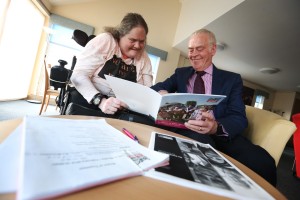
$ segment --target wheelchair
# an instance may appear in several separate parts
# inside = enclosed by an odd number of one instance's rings
[[[71,67],[70,69],[67,69],[63,67],[68,63],[66,61],[62,60],[57,60],[60,64],[60,66],[55,66],[51,68],[50,75],[50,86],[52,86],[56,89],[60,88],[60,93],[57,97],[55,101],[60,110],[60,115],[65,115],[69,100],[70,93],[73,87],[70,80],[71,76],[76,64],[77,59],[76,56],[73,56]],[[89,36],[84,32],[80,30],[76,29],[73,33],[72,39],[74,39],[76,43],[84,47],[89,41],[95,37],[95,35],[91,35]]]

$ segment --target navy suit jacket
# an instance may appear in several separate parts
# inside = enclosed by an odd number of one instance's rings
[[[242,79],[240,75],[235,73],[219,69],[213,66],[212,89],[212,94],[219,95],[226,95],[226,98],[219,104],[214,108],[214,115],[217,121],[222,124],[231,139],[240,134],[241,134],[248,124],[247,118],[246,117],[245,106],[242,99],[242,94],[243,84]],[[163,82],[160,82],[151,87],[153,89],[157,91],[162,90],[166,90],[170,93],[178,92],[179,93],[187,93],[187,84],[189,79],[195,71],[193,67],[189,66],[176,69],[174,74]]]

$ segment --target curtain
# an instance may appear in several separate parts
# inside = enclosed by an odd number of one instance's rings
[[[1,38],[4,28],[5,21],[7,13],[8,7],[10,3],[10,0],[1,0],[0,3],[0,45],[1,43]]]
[[[0,101],[26,98],[30,84],[31,77],[42,32],[45,19],[45,17],[32,2],[31,0],[5,0],[7,4],[5,4],[3,12],[1,12],[1,17],[3,14],[3,19],[0,23],[1,32],[0,39]]]

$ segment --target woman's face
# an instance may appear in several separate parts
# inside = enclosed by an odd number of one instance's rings
[[[129,33],[120,38],[119,46],[124,57],[134,58],[142,52],[143,52],[145,46],[146,40],[146,34],[145,29],[139,26],[134,28],[129,32]]]

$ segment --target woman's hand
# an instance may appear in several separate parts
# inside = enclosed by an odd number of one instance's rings
[[[190,120],[184,124],[189,129],[201,134],[215,134],[217,131],[218,125],[214,118],[213,114],[210,112],[202,112],[201,117],[196,117],[198,118],[194,120]]]
[[[166,90],[161,90],[157,92],[162,95],[169,93],[168,92],[167,90]]]
[[[123,102],[119,100],[114,97],[110,97],[107,99],[103,98],[101,101],[101,104],[100,102],[99,107],[103,113],[108,114],[115,114],[115,112],[116,112],[120,109],[126,108],[129,106]]]

